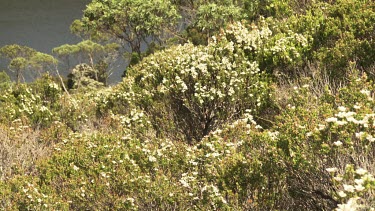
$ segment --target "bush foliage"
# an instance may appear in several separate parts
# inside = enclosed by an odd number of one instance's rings
[[[375,188],[375,112],[373,46],[373,33],[374,3],[367,1],[306,1],[301,3],[274,0],[270,1],[225,1],[226,8],[214,1],[202,1],[204,7],[177,1],[161,1],[176,9],[173,13],[189,8],[197,15],[185,32],[192,30],[209,38],[201,46],[194,43],[172,44],[147,56],[129,68],[121,83],[108,88],[94,78],[95,72],[90,65],[79,65],[73,72],[74,86],[70,93],[65,90],[60,78],[47,74],[30,83],[13,83],[5,73],[1,73],[0,86],[0,209],[7,210],[195,210],[370,210],[375,206],[374,194]],[[106,2],[112,7],[122,8],[114,2],[96,0],[85,14]],[[229,21],[220,22],[212,11],[224,11]],[[214,24],[218,24],[208,29],[201,29]]]

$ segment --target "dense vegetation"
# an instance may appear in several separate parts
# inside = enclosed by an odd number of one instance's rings
[[[191,1],[163,0],[93,0],[87,7],[81,19],[73,22],[70,30],[86,40],[74,45],[64,45],[53,49],[54,57],[24,46],[10,45],[0,48],[0,55],[9,61],[9,71],[14,71],[17,79],[13,82],[5,72],[0,72],[0,208],[6,210],[265,210],[372,210],[375,205],[375,99],[374,91],[375,43],[375,2],[362,0],[312,1],[251,0]],[[124,57],[132,60],[121,83],[113,86],[106,85],[113,64],[126,49]],[[58,69],[58,61],[71,68],[70,76],[60,76]],[[34,74],[37,79],[30,83],[22,83],[23,74]],[[141,44],[148,50],[142,51]]]

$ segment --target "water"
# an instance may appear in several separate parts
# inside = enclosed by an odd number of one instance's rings
[[[10,44],[26,45],[39,51],[50,54],[53,48],[65,44],[74,44],[82,41],[80,38],[70,33],[69,27],[73,20],[78,19],[82,16],[82,12],[90,1],[91,0],[0,0],[0,47]],[[118,81],[123,70],[117,70],[113,75],[110,81]],[[6,69],[6,63],[2,60],[0,63],[0,70]],[[64,70],[60,73],[65,76],[68,74],[68,70]]]

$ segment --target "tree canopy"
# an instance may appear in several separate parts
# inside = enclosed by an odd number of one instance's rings
[[[43,72],[51,70],[56,67],[57,61],[53,56],[43,53],[37,51],[29,47],[14,44],[12,45],[7,45],[1,48],[0,49],[0,56],[6,58],[9,62],[8,68],[12,71],[14,71],[16,75],[17,82],[20,82],[21,78],[25,70],[29,70],[31,74],[31,72],[36,72],[40,77]]]
[[[56,54],[61,61],[67,65],[70,70],[71,66],[75,66],[79,64],[87,64],[91,67],[90,70],[92,70],[92,79],[107,85],[107,80],[110,75],[113,62],[115,62],[118,57],[119,53],[118,54],[119,45],[115,43],[111,43],[103,45],[97,43],[90,40],[85,40],[75,45],[66,44],[55,48],[51,51]]]
[[[150,1],[144,0],[93,0],[84,11],[83,17],[79,20],[75,20],[70,29],[75,33],[88,35],[93,38],[102,39],[115,39],[119,40],[134,53],[141,54],[142,50],[142,43],[149,43],[154,41],[159,42],[163,42],[170,32],[175,27],[179,17],[176,7],[168,0],[154,0]]]

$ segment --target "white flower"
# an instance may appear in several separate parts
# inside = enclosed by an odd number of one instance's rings
[[[126,202],[128,202],[132,205],[130,206],[136,206],[134,204],[135,200],[132,198],[130,197],[126,199]]]
[[[341,141],[337,141],[333,143],[335,146],[341,146],[343,143]]]
[[[334,115],[340,118],[344,118],[345,116],[345,112],[340,112],[336,114]]]
[[[346,204],[338,204],[338,206],[336,210],[339,211],[353,211],[357,209],[357,207],[358,207],[356,202],[357,198],[350,198],[347,202]]]
[[[338,109],[339,111],[344,112],[346,111],[346,108],[343,106],[339,106]]]
[[[358,132],[360,133],[355,133],[356,138],[362,138],[365,133],[363,132]]]
[[[363,180],[372,182],[375,181],[375,177],[374,179],[373,175],[369,174],[366,174],[362,176],[362,178]]]
[[[354,182],[358,185],[362,185],[364,182],[364,180],[362,179],[355,179]]]
[[[198,162],[193,161],[189,161],[189,164],[190,162],[193,166],[197,166],[198,164]]]
[[[78,169],[80,168],[75,165],[73,165],[73,169],[76,171],[80,170]]]
[[[337,122],[338,119],[334,117],[329,117],[331,118],[327,118],[326,121],[327,122]]]
[[[360,122],[353,117],[347,117],[347,121],[349,122],[353,122],[353,123],[357,124]]]
[[[216,152],[215,152],[211,154],[213,156],[211,157],[216,157],[220,156],[220,153]]]
[[[319,124],[318,125],[318,130],[320,130],[320,131],[325,129],[325,125]]]
[[[157,159],[153,156],[149,156],[148,158],[150,162],[156,162]]]
[[[348,118],[353,116],[357,113],[353,112],[347,112],[346,114],[345,112],[345,117]]]
[[[309,86],[309,84],[306,84],[301,87],[305,88],[308,88]]]
[[[343,198],[347,196],[347,194],[343,191],[339,191],[338,194],[341,198]]]
[[[342,181],[344,179],[340,176],[335,176],[337,177],[333,177],[334,180],[338,182]]]
[[[366,188],[364,186],[360,185],[355,185],[355,189],[358,191],[362,191]]]
[[[341,126],[347,124],[347,122],[345,121],[337,121],[336,123]]]
[[[129,197],[130,198],[125,199],[128,201],[132,203],[134,203],[135,200],[134,199]]]
[[[366,138],[369,142],[374,142],[375,140],[375,138],[371,135],[367,135]]]
[[[358,168],[355,172],[359,175],[363,175],[368,172],[366,171],[368,170],[366,170],[362,168]]]
[[[332,168],[327,168],[326,171],[330,173],[336,172],[338,169],[334,167]]]
[[[179,180],[183,187],[187,188],[191,187],[190,186],[187,181],[184,180],[184,178],[182,178]]]
[[[350,192],[354,192],[355,190],[354,186],[352,185],[348,185],[344,184],[343,186],[345,191]]]
[[[363,89],[359,92],[368,96],[370,96],[370,91],[369,90],[365,90]]]
[[[106,178],[110,177],[104,172],[102,172],[100,173],[102,177]]]
[[[354,109],[360,109],[361,107],[361,106],[356,104],[355,106],[354,104]]]

